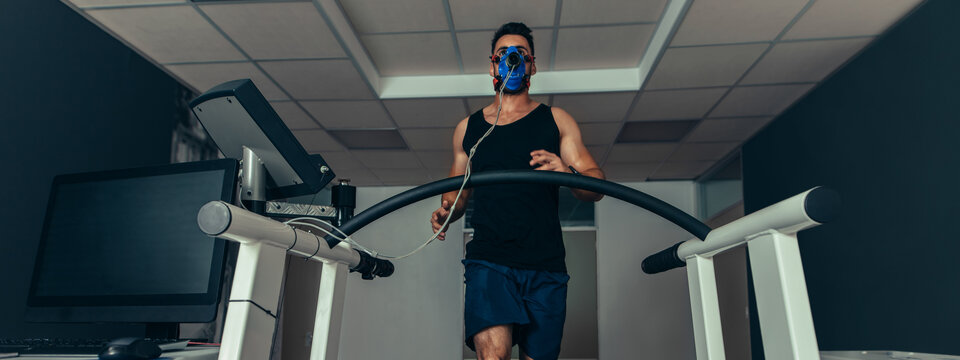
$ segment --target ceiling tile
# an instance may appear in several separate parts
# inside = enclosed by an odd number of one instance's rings
[[[486,96],[482,97],[471,97],[467,98],[468,107],[471,116],[475,112],[489,105],[493,102],[494,98],[493,96]],[[550,95],[531,95],[530,97],[532,101],[548,105],[550,105]]]
[[[430,177],[431,180],[434,181],[442,180],[450,177],[449,174],[449,169],[431,169],[427,168],[426,172]]]
[[[328,129],[351,129],[394,128],[395,126],[377,100],[368,101],[305,101],[301,102],[304,108],[323,126]]]
[[[598,164],[602,162],[604,156],[605,158],[609,146],[587,146],[587,150]]]
[[[346,151],[337,152],[329,151],[319,153],[332,169],[337,173],[339,178],[345,170],[352,169],[365,168],[350,152]]]
[[[616,139],[616,143],[633,143],[656,142],[676,142],[682,140],[696,125],[699,120],[672,120],[670,121],[654,121],[626,122]]]
[[[788,39],[819,38],[868,35],[878,35],[884,31],[922,2],[922,0],[846,0],[842,1],[817,1],[808,10],[791,28],[783,38]]]
[[[289,129],[303,130],[310,129],[319,129],[319,127],[308,114],[301,109],[296,102],[290,101],[285,102],[271,102],[271,105]]]
[[[776,38],[809,1],[805,0],[697,0],[692,3],[670,46],[730,43],[756,41],[770,41]]]
[[[156,7],[146,7],[88,10],[89,15],[136,48],[160,63],[199,61],[216,61],[241,60],[245,57],[206,20],[190,6],[160,6]]]
[[[449,172],[453,162],[453,153],[450,149],[445,151],[417,151],[416,153],[419,158],[425,167],[429,169],[441,169]]]
[[[200,8],[206,14],[253,59],[309,58],[346,57],[345,53],[314,5],[308,2],[273,2],[267,3],[205,5]]]
[[[198,90],[204,92],[219,84],[229,81],[246,78],[251,79],[266,99],[271,100],[287,100],[288,98],[279,87],[252,63],[243,62],[241,63],[222,63],[200,64],[164,65],[167,69]]]
[[[422,169],[371,169],[372,172],[382,181],[384,185],[391,186],[415,186],[424,184],[432,181],[428,173]]]
[[[617,163],[629,163],[656,162],[664,160],[672,154],[677,147],[677,143],[648,143],[646,144],[614,144],[606,160],[606,164]]]
[[[555,95],[553,101],[553,106],[559,107],[571,114],[578,123],[605,122],[618,122],[623,120],[636,94],[635,92],[616,92],[612,93],[568,94]]]
[[[622,124],[618,123],[583,123],[579,125],[583,142],[586,146],[593,145],[609,145],[613,143],[620,130]]]
[[[259,65],[282,87],[288,91],[290,95],[299,100],[340,99],[370,99],[375,98],[367,83],[358,72],[350,60],[310,60],[306,61],[278,61],[260,62]]]
[[[403,128],[410,127],[451,127],[455,126],[467,116],[464,107],[462,98],[433,98],[426,99],[384,100],[384,104],[399,127]]]
[[[335,167],[334,170],[338,178],[339,179],[349,179],[351,185],[358,186],[378,186],[384,184],[376,176],[373,172],[365,168],[356,168],[344,169],[338,172]]]
[[[722,86],[733,85],[767,48],[768,44],[748,44],[742,45],[711,46],[667,49],[648,82],[646,90],[659,89]]]
[[[344,151],[347,149],[341,145],[324,130],[294,130],[292,132],[307,152],[312,153],[318,153],[322,154],[328,151]]]
[[[562,6],[560,25],[608,24],[638,22],[657,22],[661,16],[667,0],[648,0],[606,1],[584,0],[564,0]]]
[[[648,162],[646,163],[622,164],[605,164],[602,169],[607,179],[607,180],[620,182],[625,181],[645,181],[649,175],[653,173],[661,163],[659,162]]]
[[[457,32],[457,38],[465,73],[472,74],[479,73],[488,74],[489,70],[491,50],[491,43],[493,32],[489,31],[473,31],[469,32]],[[552,42],[553,34],[550,29],[533,30],[534,44],[535,60],[539,70],[548,70],[552,60]]]
[[[671,90],[659,91],[646,91],[641,93],[637,103],[630,115],[628,121],[697,119],[702,118],[728,90],[728,88],[710,88],[707,89]]]
[[[694,179],[698,177],[710,168],[716,161],[691,161],[689,162],[664,162],[649,179],[652,180],[667,180]]]
[[[456,74],[460,73],[450,33],[445,32],[441,33],[386,34],[368,35],[360,37],[382,76],[415,75],[433,75]]]
[[[748,139],[760,129],[770,122],[772,117],[756,117],[752,118],[707,119],[701,122],[697,128],[693,130],[686,140],[688,142],[742,142]]]
[[[657,25],[628,25],[622,26],[588,27],[574,28],[561,28],[558,33],[556,58],[554,66],[555,70],[574,70],[609,68],[625,68],[637,66]]]
[[[414,150],[444,150],[448,153],[452,152],[452,148],[454,128],[433,128],[411,129],[401,129],[400,131],[410,148]]]
[[[476,29],[495,30],[507,22],[524,22],[529,28],[554,26],[555,11],[557,0],[527,0],[523,1],[507,0],[487,0],[483,1],[467,0],[449,0],[454,25],[457,30],[471,30]]]
[[[699,161],[718,160],[722,158],[735,148],[740,145],[740,142],[717,142],[715,143],[685,143],[680,145],[672,156],[667,160],[673,162],[682,162]]]
[[[731,117],[777,115],[810,90],[815,85],[778,85],[776,86],[755,86],[734,88],[709,115],[709,117]]]
[[[416,169],[423,167],[414,152],[410,151],[384,150],[357,150],[352,152],[355,157],[363,164],[369,168],[386,169]]]
[[[445,9],[441,0],[406,0],[402,1],[390,0],[341,0],[340,3],[358,33],[362,34],[369,33],[401,32],[442,30],[449,30]]]
[[[336,139],[350,150],[404,150],[408,148],[397,130],[393,129],[375,129],[355,130],[329,130],[330,135]]]
[[[778,43],[754,66],[741,82],[741,84],[760,84],[798,82],[816,82],[822,80],[871,42],[873,38],[850,39]]]
[[[164,4],[185,3],[187,0],[66,0],[80,8],[99,6],[111,6],[134,5],[155,5]]]

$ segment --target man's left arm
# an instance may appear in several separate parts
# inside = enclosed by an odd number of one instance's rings
[[[545,150],[538,150],[531,153],[531,165],[540,164],[535,170],[547,170],[571,173],[570,166],[582,175],[605,180],[604,174],[583,143],[579,126],[570,114],[559,108],[553,106],[552,111],[560,133],[560,155],[553,154]],[[582,201],[598,201],[604,196],[598,193],[577,189],[572,189],[574,196]]]

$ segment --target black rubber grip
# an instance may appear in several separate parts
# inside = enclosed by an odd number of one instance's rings
[[[804,200],[804,210],[810,219],[821,224],[827,223],[836,219],[840,213],[841,205],[841,199],[839,193],[831,189],[823,187],[817,187],[810,191]]]
[[[388,277],[394,273],[394,266],[389,260],[377,259],[361,251],[357,251],[360,255],[361,259],[357,266],[349,270],[352,272],[361,272],[361,278],[365,280],[372,280],[377,277]]]
[[[680,242],[666,249],[647,257],[642,261],[641,266],[643,272],[649,274],[655,274],[676,268],[683,267],[687,264],[684,261],[678,257],[678,247],[685,242]]]

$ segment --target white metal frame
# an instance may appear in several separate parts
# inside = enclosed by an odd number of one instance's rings
[[[743,244],[747,244],[749,252],[765,357],[771,359],[788,359],[799,360],[820,359],[796,234],[798,231],[819,225],[805,213],[804,204],[812,189],[775,204],[711,231],[705,240],[693,239],[682,244],[677,251],[678,256],[686,261],[693,319],[697,358],[701,360],[716,360],[725,359],[713,256],[724,251]]]

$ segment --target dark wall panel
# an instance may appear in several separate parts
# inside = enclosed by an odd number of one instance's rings
[[[51,0],[2,0],[0,6],[0,176],[0,271],[3,277],[0,293],[0,337],[83,336],[112,336],[138,331],[139,327],[102,325],[40,325],[23,323],[23,310],[52,176],[63,173],[122,168],[169,162],[172,129],[181,110],[178,100],[186,91],[177,82],[59,1]]]
[[[960,261],[956,260],[960,245],[954,230],[960,216],[960,104],[960,49],[957,40],[960,35],[960,2],[951,0],[930,0],[874,44],[743,146],[744,195],[745,209],[749,213],[819,184],[837,188],[844,198],[841,220],[800,234],[800,246],[819,344],[822,350],[899,350],[960,355],[960,305]],[[754,355],[763,352],[755,327]]]

